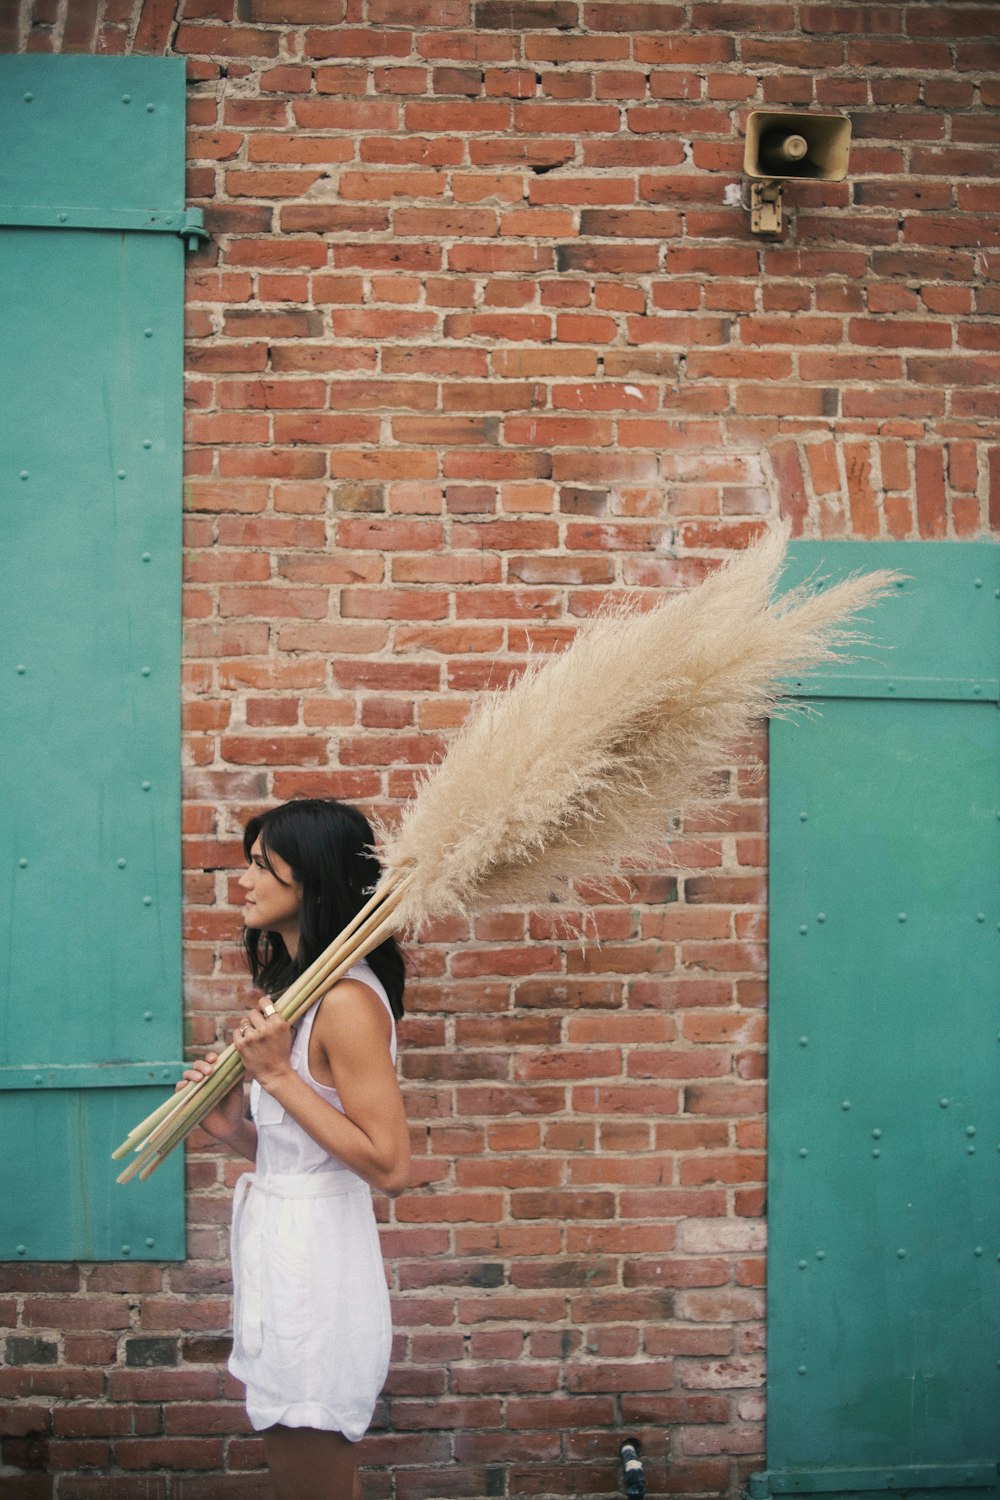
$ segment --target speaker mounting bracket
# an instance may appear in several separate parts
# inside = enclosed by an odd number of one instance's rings
[[[751,231],[756,234],[769,235],[780,235],[783,229],[782,210],[782,197],[783,183],[777,180],[767,179],[754,181],[750,185]]]

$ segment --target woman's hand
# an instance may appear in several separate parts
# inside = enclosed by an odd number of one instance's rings
[[[215,1138],[224,1141],[230,1140],[242,1121],[244,1106],[243,1087],[235,1086],[201,1122],[204,1129]],[[195,1060],[185,1071],[182,1079],[176,1086],[176,1092],[181,1090],[191,1083],[199,1083],[212,1074],[219,1055],[214,1052],[208,1052],[204,1059]]]
[[[232,1040],[247,1073],[269,1091],[272,1086],[293,1073],[290,1060],[293,1037],[292,1029],[270,1000],[260,1001],[258,1008],[247,1012],[233,1034]]]

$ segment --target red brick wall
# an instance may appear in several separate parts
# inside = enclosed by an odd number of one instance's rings
[[[186,997],[193,1045],[216,1041],[248,994],[234,943],[239,822],[249,808],[303,792],[331,792],[389,813],[486,685],[501,683],[528,651],[558,648],[609,590],[685,587],[780,511],[806,536],[968,539],[1000,526],[1000,435],[996,418],[1000,132],[996,11],[986,4],[596,3],[580,0],[87,0],[0,9],[2,49],[176,52],[190,59],[190,198],[204,206],[212,242],[191,261],[189,299],[185,762]],[[616,1494],[619,1435],[644,1438],[650,1494],[731,1494],[762,1455],[766,787],[729,768],[723,823],[680,830],[678,879],[665,861],[618,904],[579,894],[602,946],[574,946],[552,909],[443,924],[410,952],[414,973],[401,1060],[414,1134],[416,1190],[382,1210],[398,1334],[395,1368],[366,1451],[370,1497]],[[0,1391],[20,1398],[6,1409],[0,1496],[70,1500],[209,1500],[270,1494],[233,1385],[221,1373],[229,1321],[225,1228],[235,1165],[201,1143],[190,1152],[190,1259],[185,1265],[21,1266],[0,1269],[0,1307],[13,1324]],[[789,188],[781,241],[752,237],[740,198],[743,120],[754,105],[847,111],[855,131],[847,182]]]

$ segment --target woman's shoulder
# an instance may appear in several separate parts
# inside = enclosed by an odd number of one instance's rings
[[[329,989],[318,1004],[316,1012],[316,1023],[323,1033],[342,1033],[346,1028],[355,1033],[364,1032],[390,1037],[394,1028],[387,998],[380,983],[367,964],[355,966]]]

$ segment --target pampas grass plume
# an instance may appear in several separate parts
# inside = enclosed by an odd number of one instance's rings
[[[662,844],[667,818],[712,801],[711,777],[756,719],[779,711],[784,677],[833,661],[857,641],[843,623],[886,592],[894,576],[884,572],[854,577],[819,592],[805,586],[772,600],[785,553],[786,531],[777,527],[743,554],[736,554],[698,585],[645,610],[618,604],[583,625],[567,651],[530,666],[510,688],[484,698],[441,762],[419,787],[396,832],[384,839],[381,854],[386,870],[413,869],[416,874],[399,909],[400,924],[415,932],[431,917],[495,905],[540,903],[563,893],[576,877],[610,877]]]

